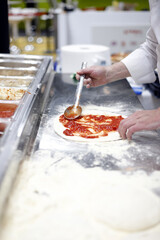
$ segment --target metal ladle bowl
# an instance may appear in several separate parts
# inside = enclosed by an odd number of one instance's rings
[[[73,106],[69,106],[65,111],[64,114],[65,118],[69,119],[70,120],[76,119],[77,118],[81,115],[82,111],[82,110],[81,106],[79,106],[75,107],[75,105],[71,105]]]

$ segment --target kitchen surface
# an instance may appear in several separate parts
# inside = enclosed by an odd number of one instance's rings
[[[56,1],[38,0],[34,1],[8,0],[1,1],[0,14],[1,21],[0,30],[0,169],[0,240],[132,240],[160,240],[160,132],[159,128],[160,86],[160,56],[158,23],[160,19],[159,11],[160,1],[102,1],[78,0]],[[65,110],[74,104],[75,109],[80,105],[83,114],[74,120],[68,120],[64,114]],[[123,140],[120,136],[126,128],[128,139],[131,129],[144,129],[134,133],[131,140]],[[87,77],[89,85],[84,86],[77,81],[76,74],[80,67],[83,71],[80,83]],[[100,84],[106,82],[107,84],[94,88],[90,86]],[[75,101],[77,97],[81,93],[80,101]],[[120,124],[120,135],[117,130]],[[152,31],[147,31],[152,25]],[[86,66],[81,67],[84,62]]]
[[[53,74],[53,71],[51,76],[48,80],[49,87],[43,102],[43,109],[37,103],[40,95],[42,97],[46,90],[42,87],[38,93],[32,107],[29,119],[33,118],[32,114],[40,116],[37,121],[35,130],[31,134],[27,146],[19,167],[14,173],[14,184],[10,184],[11,191],[9,197],[7,208],[3,210],[3,216],[1,219],[1,240],[7,240],[11,238],[18,239],[60,239],[102,239],[111,238],[116,240],[123,239],[159,239],[160,232],[159,215],[156,215],[159,210],[159,204],[160,190],[159,186],[160,180],[160,176],[159,172],[160,166],[159,145],[160,137],[157,131],[140,132],[135,134],[132,141],[124,140],[119,140],[111,142],[76,142],[66,140],[58,135],[54,129],[54,122],[57,115],[63,114],[65,108],[73,103],[77,83],[71,78],[70,74]],[[123,115],[127,116],[137,110],[141,110],[142,106],[129,84],[127,80],[123,80],[100,87],[89,89],[83,88],[80,104],[82,107],[100,112],[105,111],[109,113]],[[26,123],[19,142],[25,143],[26,133],[31,127],[33,120]],[[132,222],[128,220],[128,215],[133,210]],[[17,159],[11,157],[10,162],[11,166]],[[19,152],[15,149],[13,156]],[[109,196],[113,196],[111,202]],[[142,220],[138,217],[142,215]],[[110,215],[106,214],[111,211]],[[105,212],[109,207],[109,211]],[[116,205],[111,203],[116,202]]]

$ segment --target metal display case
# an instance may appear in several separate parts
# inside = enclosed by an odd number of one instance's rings
[[[1,54],[0,57],[0,196],[1,194],[0,203],[0,215],[2,215],[5,201],[8,194],[11,188],[12,183],[24,154],[26,154],[28,143],[32,138],[32,133],[36,131],[41,114],[43,111],[53,77],[51,78],[53,66],[52,57],[44,56],[18,55],[18,56],[7,54]]]

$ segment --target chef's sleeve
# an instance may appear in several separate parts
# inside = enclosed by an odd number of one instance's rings
[[[137,49],[130,54],[125,58],[121,60],[125,65],[130,73],[132,78],[134,79],[136,83],[140,84],[147,83],[155,82],[156,78],[154,71],[156,69],[157,63],[157,59],[156,50],[157,44],[158,44],[155,36],[151,28],[150,28],[147,33],[146,37],[146,41]]]

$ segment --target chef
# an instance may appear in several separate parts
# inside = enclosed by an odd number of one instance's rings
[[[151,16],[151,25],[148,31],[146,36],[146,40],[139,48],[134,51],[120,62],[114,64],[110,66],[92,66],[82,70],[78,71],[76,76],[78,80],[81,75],[85,75],[84,85],[85,84],[87,88],[95,87],[116,81],[130,76],[139,84],[155,82],[156,80],[155,69],[158,73],[159,80],[160,78],[160,0],[149,0]],[[137,111],[125,119],[121,121],[118,131],[122,139],[132,139],[132,135],[136,132],[143,130],[154,130],[160,128],[160,108],[157,109]]]

